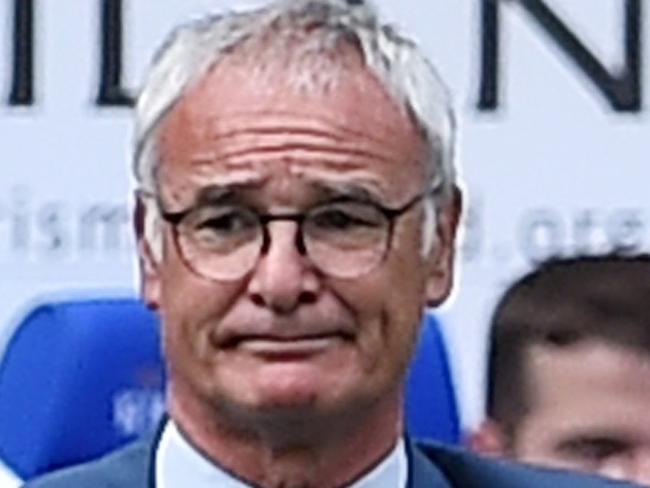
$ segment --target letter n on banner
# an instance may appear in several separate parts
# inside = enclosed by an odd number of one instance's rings
[[[640,112],[642,104],[642,87],[641,83],[642,63],[642,0],[625,0],[623,17],[624,27],[624,66],[616,72],[609,71],[543,0],[480,0],[482,4],[481,18],[482,22],[481,71],[478,108],[483,111],[492,111],[499,108],[499,89],[501,4],[510,4],[517,2],[558,46],[598,90],[614,110],[620,112]]]

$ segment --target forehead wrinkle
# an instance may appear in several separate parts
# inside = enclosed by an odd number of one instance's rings
[[[170,168],[165,164],[160,164],[159,191],[163,199],[168,199],[173,202],[186,200],[185,193],[193,194],[197,191],[201,191],[207,188],[248,187],[261,187],[268,179],[268,175],[261,173],[256,169],[254,164],[245,164],[232,165],[227,162],[222,163],[230,171],[214,171],[214,159],[207,157],[198,156],[193,159],[193,171],[182,171],[180,178],[175,168]]]
[[[268,92],[258,93],[259,85],[252,82],[244,68],[223,63],[195,83],[185,94],[178,104],[161,123],[162,148],[169,144],[172,153],[190,174],[200,172],[201,181],[216,181],[215,173],[226,172],[244,166],[272,178],[279,162],[288,162],[294,175],[317,175],[306,170],[297,170],[298,166],[312,167],[323,176],[319,179],[336,180],[330,173],[344,173],[347,178],[352,177],[375,192],[398,199],[413,179],[420,181],[422,161],[427,145],[412,120],[364,67],[357,66],[339,89],[327,96],[320,93],[302,94],[290,89],[281,66],[274,65],[277,81]],[[419,165],[414,172],[397,170],[397,181],[379,181],[396,178],[374,175],[376,169],[383,175],[388,165]]]
[[[214,181],[217,184],[262,184],[269,176],[259,170],[259,165],[252,161],[243,160],[235,162],[227,159],[220,160],[215,158],[214,155],[207,151],[202,153],[192,155],[187,159],[191,164],[191,171],[187,171],[187,168],[182,172],[186,179],[192,181],[203,181],[207,179]],[[161,166],[163,175],[169,171],[171,178],[179,170],[173,169],[166,169],[168,165],[162,164]],[[219,167],[223,169],[228,171],[214,171]],[[214,163],[218,163],[217,167]]]
[[[220,186],[257,186],[262,185],[268,180],[269,176],[254,168],[252,163],[247,164],[248,168],[241,168],[242,164],[235,165],[225,161],[223,163],[224,169],[229,171],[214,171],[214,160],[207,160],[199,164],[205,169],[191,175],[190,179],[195,182],[201,182],[208,181],[212,184]]]
[[[289,134],[313,136],[338,142],[349,140],[360,142],[364,141],[390,147],[390,143],[383,137],[376,136],[379,126],[385,125],[386,130],[392,132],[391,128],[380,118],[377,118],[370,131],[358,130],[351,125],[323,114],[313,115],[298,115],[294,112],[278,110],[272,110],[254,111],[246,111],[230,112],[223,114],[212,114],[205,122],[204,129],[211,139],[224,139],[242,135]],[[404,129],[408,132],[416,130],[406,118]]]
[[[336,137],[332,137],[325,133],[317,133],[309,131],[297,131],[287,128],[277,128],[279,129],[261,132],[257,131],[245,130],[224,134],[212,135],[209,140],[215,144],[214,154],[224,158],[240,156],[257,151],[264,152],[271,152],[285,150],[301,149],[307,151],[311,150],[336,154],[347,154],[351,156],[366,156],[376,160],[390,161],[404,157],[389,144],[384,143],[382,147],[374,147],[380,145],[370,140]]]
[[[348,158],[352,167],[356,164],[352,160],[356,158],[378,162],[397,163],[410,163],[420,159],[418,154],[404,154],[389,140],[372,136],[377,130],[367,132],[353,129],[349,126],[338,124],[324,125],[318,120],[310,120],[304,117],[285,118],[279,122],[261,117],[241,116],[240,120],[233,124],[229,116],[222,117],[214,116],[205,124],[201,124],[201,133],[198,143],[208,145],[197,160],[230,161],[238,165],[260,157],[284,157],[283,153],[303,153],[307,156],[317,155],[317,159],[336,160],[343,170],[348,168]],[[286,154],[287,157],[299,158],[301,154]]]
[[[279,162],[292,163],[307,159],[314,163],[315,157],[319,164],[328,164],[339,170],[355,169],[367,161],[375,162],[393,163],[394,159],[378,153],[358,148],[314,147],[312,145],[283,143],[276,143],[243,148],[237,150],[221,151],[212,161],[222,161],[230,167],[237,167],[241,164],[253,164],[257,161],[273,164]]]

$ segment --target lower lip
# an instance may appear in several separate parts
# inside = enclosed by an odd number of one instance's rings
[[[238,346],[238,349],[244,351],[271,359],[283,360],[296,359],[314,355],[322,352],[341,342],[341,338],[337,336],[327,336],[329,337],[310,338],[286,340],[260,339],[251,339],[242,341]]]

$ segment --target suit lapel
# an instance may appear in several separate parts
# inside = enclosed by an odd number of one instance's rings
[[[157,458],[156,454],[160,439],[162,435],[165,426],[169,418],[167,414],[165,414],[159,423],[155,432],[146,439],[149,446],[146,462],[146,478],[139,486],[146,488],[156,488],[156,464]]]
[[[453,488],[449,481],[445,477],[435,464],[425,456],[417,446],[407,438],[407,451],[409,462],[409,477],[407,485],[408,488]]]

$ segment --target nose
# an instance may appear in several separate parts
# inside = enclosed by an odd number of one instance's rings
[[[299,244],[298,233],[298,226],[295,222],[277,221],[268,224],[268,245],[259,260],[248,284],[248,294],[255,305],[270,308],[274,313],[283,314],[289,314],[302,304],[312,303],[316,300],[321,286],[320,279],[315,269]]]

